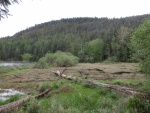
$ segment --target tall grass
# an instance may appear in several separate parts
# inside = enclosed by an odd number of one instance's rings
[[[126,97],[119,94],[115,92],[112,92],[103,88],[101,88],[87,87],[87,85],[83,85],[71,83],[69,83],[67,81],[66,86],[71,87],[74,89],[72,92],[64,92],[57,94],[52,95],[51,97],[42,99],[39,103],[40,103],[40,110],[44,113],[50,112],[51,113],[110,113],[112,112],[117,113],[121,113],[121,110],[124,111],[128,111],[126,107],[125,108],[127,101],[124,101]],[[124,108],[120,109],[121,107],[125,107]],[[118,103],[122,103],[123,104],[118,104]]]
[[[22,112],[23,109],[23,113],[129,113],[129,111],[127,107],[127,100],[128,100],[127,96],[116,92],[112,92],[111,90],[103,88],[100,88],[92,87],[86,84],[78,84],[80,83],[64,80],[60,80],[62,81],[57,81],[49,83],[44,83],[41,84],[42,88],[46,84],[46,88],[48,86],[54,87],[52,88],[52,92],[59,91],[59,93],[54,93],[49,96],[44,97],[38,100],[34,99],[32,99],[28,102],[27,102],[20,108],[20,112]],[[65,88],[63,87],[72,89],[67,91],[59,90]]]

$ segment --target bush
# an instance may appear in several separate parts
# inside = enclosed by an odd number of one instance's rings
[[[68,66],[72,66],[77,64],[79,60],[79,58],[75,56],[70,53],[58,51],[57,52],[52,54],[53,53],[47,53],[45,56],[45,57],[40,58],[38,62],[36,63],[35,67],[40,68],[47,68],[49,66],[57,66],[61,67]]]
[[[140,66],[141,72],[146,73],[144,74],[149,75],[150,73],[150,54],[149,56],[142,61],[141,60]]]
[[[118,62],[117,57],[113,56],[114,57],[109,57],[103,62],[106,63],[110,63],[117,62],[117,60]]]
[[[144,95],[136,94],[138,95],[134,95],[131,99],[130,97],[128,105],[129,108],[131,113],[149,113],[150,109],[150,96],[142,96]]]
[[[28,103],[27,112],[28,113],[40,113],[39,108],[39,104],[37,100],[32,100]]]
[[[44,68],[44,69],[48,67],[48,62],[47,64],[46,59],[47,58],[43,57],[40,59],[39,60],[34,66],[36,68]]]
[[[49,84],[47,83],[42,83],[39,87],[39,91],[40,93],[44,91],[49,88]]]

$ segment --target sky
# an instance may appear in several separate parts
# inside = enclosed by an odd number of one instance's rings
[[[150,8],[149,3],[150,5],[150,0],[20,0],[22,1],[18,4],[14,4],[9,7],[9,13],[13,16],[8,16],[8,18],[3,18],[5,19],[0,20],[0,37],[11,36],[20,31],[28,28],[35,25],[53,20],[59,20],[63,18],[84,17],[96,17],[100,18],[103,17],[114,18],[118,18],[132,16],[147,14],[150,14]]]

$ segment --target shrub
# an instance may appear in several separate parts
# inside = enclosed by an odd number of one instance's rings
[[[23,61],[29,61],[32,56],[31,54],[27,53],[23,54],[22,57]]]
[[[78,62],[79,58],[75,56],[70,53],[58,51],[57,52],[52,54],[53,53],[47,53],[45,56],[45,57],[40,58],[38,62],[36,63],[35,67],[40,68],[47,68],[49,66],[60,66],[58,67],[71,66],[76,65]]]
[[[142,95],[139,94],[135,95],[131,98],[129,99],[128,106],[129,108],[131,113],[149,113],[150,107],[150,96],[144,96]]]
[[[36,68],[47,68],[48,66],[48,62],[47,64],[46,59],[47,58],[43,57],[40,59],[39,60],[34,66]]]
[[[39,87],[39,91],[40,93],[46,90],[47,88],[48,90],[49,84],[47,83],[42,83]]]
[[[28,103],[29,105],[27,107],[27,113],[40,113],[39,108],[39,104],[37,100],[32,100]]]
[[[117,57],[113,56],[114,57],[109,57],[103,62],[106,63],[110,63],[117,62],[117,60],[118,62]]]

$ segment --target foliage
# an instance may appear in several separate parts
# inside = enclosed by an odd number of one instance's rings
[[[129,61],[132,54],[131,49],[128,45],[130,41],[129,38],[131,34],[131,30],[134,29],[141,24],[142,21],[150,18],[150,15],[140,15],[142,16],[137,16],[117,19],[113,18],[114,19],[102,18],[77,18],[63,19],[55,21],[51,21],[31,27],[17,33],[13,36],[10,37],[0,38],[0,60],[22,60],[21,55],[28,53],[32,54],[32,61],[37,61],[47,53],[54,53],[59,50],[63,52],[69,52],[78,57],[80,62],[97,62],[104,61],[109,58],[116,57],[118,62],[124,62]]]
[[[47,64],[46,59],[47,58],[43,57],[42,58],[41,57],[37,63],[35,63],[34,67],[36,68],[40,68],[44,69],[48,68],[48,62]]]
[[[25,110],[26,108],[27,113],[41,113],[39,109],[39,102],[37,100],[33,99],[32,100],[28,102],[26,106],[28,107],[24,108]]]
[[[110,57],[109,57],[103,62],[106,63],[110,63],[117,62],[118,61],[116,57],[114,56]]]
[[[72,66],[77,64],[79,59],[70,53],[58,51],[55,53],[48,53],[43,57],[40,59],[39,60],[37,64],[35,65],[38,65],[34,67],[38,67],[45,68],[48,66],[46,65],[51,66],[57,66],[61,67],[66,66]]]
[[[145,97],[145,96],[138,94],[136,95],[135,95],[131,98],[129,100],[128,106],[130,110],[131,113],[149,113],[150,107],[150,96]]]
[[[102,54],[103,43],[102,39],[97,39],[99,38],[96,39],[91,41],[87,43],[87,47],[85,48],[86,50],[85,49],[86,57],[86,62],[98,62],[102,61],[103,52]]]
[[[22,96],[23,95],[18,94],[11,96],[8,100],[2,101],[0,101],[0,106],[6,104],[11,103],[9,102],[13,102],[20,99]]]
[[[150,44],[149,46],[150,42],[150,20],[149,20],[145,22],[137,28],[134,32],[132,36],[132,38],[131,42],[135,52],[137,58],[141,60],[140,61],[141,71],[147,74],[150,74]]]
[[[50,87],[48,83],[41,83],[39,87],[39,91],[40,93],[44,91]]]
[[[10,14],[8,13],[9,11],[8,6],[13,4],[14,3],[18,3],[20,1],[18,0],[1,0],[0,3],[0,7],[1,5],[0,10],[0,21],[2,17],[3,19],[5,15],[6,17]]]
[[[32,56],[32,55],[28,53],[24,53],[22,56],[23,61],[29,61]]]

